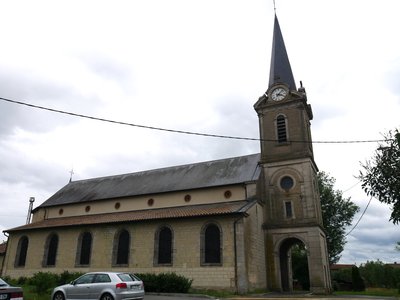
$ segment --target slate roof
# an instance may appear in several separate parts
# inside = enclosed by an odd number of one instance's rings
[[[254,199],[250,201],[246,200],[211,204],[193,205],[155,209],[152,209],[114,213],[109,213],[89,215],[47,219],[11,229],[6,230],[3,232],[8,232],[48,228],[89,225],[114,223],[133,222],[152,220],[178,218],[189,218],[207,216],[216,216],[238,214],[246,214],[247,210],[255,204],[258,200]]]
[[[296,90],[296,86],[294,78],[289,60],[284,42],[279,23],[276,15],[275,14],[274,24],[273,41],[272,45],[271,60],[270,70],[269,87],[276,83],[284,83],[288,84],[291,90]]]
[[[260,173],[260,169],[258,165],[260,158],[260,153],[250,155],[192,164],[171,167],[127,174],[104,177],[70,182],[38,207],[45,207],[91,201],[135,196],[203,188],[237,184],[257,180]]]

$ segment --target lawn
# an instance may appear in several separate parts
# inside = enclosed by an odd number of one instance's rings
[[[50,300],[51,292],[51,291],[48,292],[44,294],[37,294],[34,287],[29,285],[23,285],[22,287],[23,289],[24,295],[24,300]]]
[[[367,296],[396,297],[400,297],[399,289],[370,288],[368,288],[365,292],[343,291],[338,292],[334,292],[334,295],[360,295]],[[24,300],[50,300],[51,291],[40,295],[34,292],[34,287],[27,285],[23,285],[24,295]],[[207,290],[199,290],[193,293],[200,294],[202,293],[207,295],[219,298],[224,298],[226,297],[231,298],[238,295],[233,295],[229,293],[218,292]]]
[[[376,288],[367,288],[366,291],[362,292],[346,291],[334,292],[335,295],[356,295],[375,296],[394,297],[400,297],[399,289],[394,289]]]

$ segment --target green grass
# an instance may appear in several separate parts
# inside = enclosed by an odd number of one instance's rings
[[[362,295],[367,296],[396,297],[400,297],[399,289],[370,288],[367,288],[367,290],[363,292],[345,291],[338,291],[334,292],[334,295]],[[22,287],[24,291],[24,300],[50,300],[51,290],[44,294],[39,295],[35,291],[33,286],[27,285],[23,285]],[[201,294],[211,296],[217,298],[229,298],[239,296],[227,291],[203,290],[195,290],[191,290],[189,294]],[[267,293],[264,290],[263,293]]]
[[[27,285],[22,285],[23,291],[24,300],[50,300],[51,292],[52,291],[48,291],[48,292],[44,294],[37,294],[33,286]]]
[[[398,289],[373,288],[367,288],[367,290],[363,292],[347,291],[337,291],[332,294],[337,295],[353,295],[355,296],[360,295],[366,296],[389,297],[398,297],[400,300],[400,294]],[[206,290],[207,289],[201,290],[202,289],[196,290],[192,289],[189,294],[201,294],[211,296],[217,298],[229,298],[240,297],[240,296],[228,291],[224,291]],[[255,291],[251,295],[260,294],[264,294],[269,292],[263,290],[261,291]]]
[[[366,291],[362,292],[348,291],[337,291],[333,293],[336,295],[356,295],[375,296],[394,297],[400,297],[399,289],[374,288],[367,288]]]

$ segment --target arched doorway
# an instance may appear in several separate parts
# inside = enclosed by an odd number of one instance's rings
[[[307,251],[304,242],[297,238],[292,237],[284,240],[281,244],[279,250],[279,257],[281,284],[281,288],[283,292],[291,292],[295,290],[309,290],[310,286]]]

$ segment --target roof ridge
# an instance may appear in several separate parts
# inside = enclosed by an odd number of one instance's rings
[[[35,210],[40,207],[60,205],[97,200],[101,200],[154,194],[229,185],[254,181],[260,172],[258,166],[261,154],[258,153],[247,155],[214,160],[142,171],[131,173],[86,179],[68,183],[40,205]]]
[[[67,185],[84,181],[86,182],[109,178],[126,176],[129,175],[144,173],[148,173],[153,172],[170,169],[180,167],[185,167],[199,165],[209,163],[213,163],[232,159],[236,159],[258,155],[261,153],[252,153],[252,154],[237,156],[218,159],[211,160],[207,161],[201,161],[193,163],[189,163],[180,165],[175,165],[157,168],[146,170],[137,171],[128,173],[116,174],[112,175],[102,176],[84,179],[77,180],[73,180],[67,184]]]

